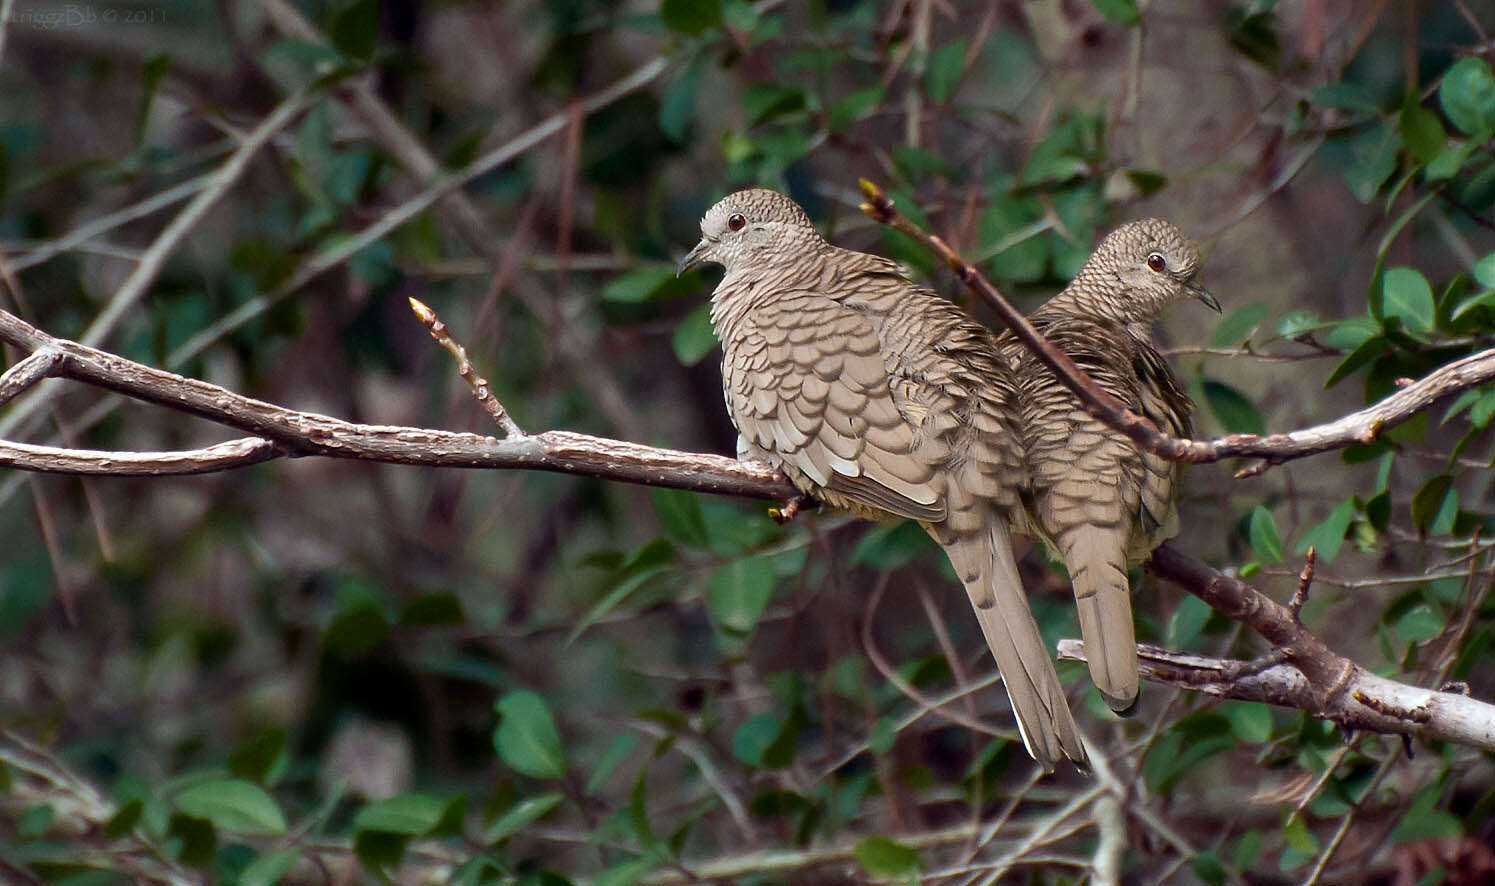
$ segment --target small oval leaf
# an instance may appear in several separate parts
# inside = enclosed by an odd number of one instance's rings
[[[219,829],[254,835],[277,836],[286,833],[287,824],[283,814],[269,794],[257,785],[241,779],[225,779],[200,783],[184,790],[176,796],[175,803],[178,809],[186,815],[207,820]]]
[[[494,734],[495,747],[503,761],[519,772],[537,778],[559,778],[565,774],[565,761],[558,731],[548,705],[540,695],[528,690],[519,690],[507,694],[497,702],[496,708],[502,719]]]

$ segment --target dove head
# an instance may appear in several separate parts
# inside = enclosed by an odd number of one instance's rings
[[[722,199],[708,211],[701,221],[702,240],[679,262],[677,273],[681,273],[701,264],[712,262],[722,265],[728,274],[747,267],[769,267],[787,262],[802,262],[808,252],[814,252],[825,243],[803,210],[789,197],[769,189],[749,189],[734,193]]]
[[[1127,223],[1106,236],[1097,247],[1075,279],[1073,288],[1086,294],[1085,302],[1098,313],[1126,323],[1149,324],[1181,297],[1194,297],[1219,313],[1221,306],[1195,279],[1200,263],[1199,249],[1170,222],[1150,218]]]

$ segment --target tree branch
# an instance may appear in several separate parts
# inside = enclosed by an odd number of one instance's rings
[[[5,311],[0,311],[0,340],[33,353],[0,378],[0,386],[25,388],[47,375],[77,380],[250,433],[251,437],[184,452],[103,452],[38,446],[0,441],[0,464],[38,472],[124,476],[202,473],[253,464],[284,456],[323,456],[415,465],[553,471],[646,485],[783,501],[794,499],[798,492],[769,464],[716,455],[683,452],[565,431],[526,434],[513,425],[507,438],[420,428],[360,424],[274,405],[47,334]],[[1377,677],[1335,652],[1297,620],[1294,610],[1164,544],[1144,564],[1155,574],[1179,585],[1226,615],[1251,627],[1274,646],[1275,653],[1258,667],[1159,654],[1149,677],[1232,697],[1253,698],[1298,708],[1356,729],[1438,738],[1495,750],[1495,707],[1449,692],[1433,692]],[[476,391],[487,389],[468,366]]]
[[[8,369],[0,377],[0,407],[4,406],[17,396],[29,389],[43,379],[53,374],[62,357],[60,353],[46,348],[34,352]]]
[[[259,463],[281,457],[285,453],[268,440],[256,437],[247,437],[192,450],[164,452],[105,451],[66,448],[0,441],[0,466],[43,473],[129,477],[189,475],[218,472]]]
[[[149,367],[100,350],[46,334],[9,313],[0,310],[0,340],[30,351],[49,351],[60,355],[51,373],[187,413],[254,435],[272,451],[247,440],[181,453],[104,453],[5,443],[0,458],[11,467],[51,473],[120,475],[199,473],[256,463],[281,455],[313,455],[415,465],[479,468],[540,469],[655,486],[784,501],[797,492],[771,465],[716,455],[682,452],[565,431],[513,436],[502,440],[482,435],[420,428],[359,424],[317,414],[297,411],[249,398],[215,385]]]
[[[1294,431],[1263,436],[1236,434],[1205,441],[1170,437],[1098,385],[1061,350],[1047,341],[978,271],[938,237],[922,229],[900,213],[877,185],[862,179],[862,188],[867,200],[861,209],[874,219],[906,235],[943,260],[967,289],[981,299],[1028,349],[1079,399],[1085,410],[1148,451],[1173,461],[1202,464],[1232,458],[1259,458],[1262,462],[1237,472],[1237,478],[1253,475],[1282,462],[1352,445],[1372,443],[1384,433],[1444,397],[1495,379],[1495,348],[1482,351],[1446,365],[1368,407],[1328,423]]]
[[[1350,730],[1403,735],[1430,740],[1444,740],[1488,751],[1495,751],[1495,706],[1454,692],[1431,690],[1380,677],[1343,658],[1346,676],[1337,691],[1327,696],[1293,664],[1284,662],[1259,669],[1249,668],[1250,662],[1177,652],[1146,644],[1138,644],[1141,674],[1148,679],[1224,698],[1260,702],[1302,710]],[[1068,637],[1059,641],[1058,655],[1061,660],[1086,661],[1082,642]],[[1180,585],[1202,597],[1192,585]],[[1260,593],[1246,586],[1252,594]]]

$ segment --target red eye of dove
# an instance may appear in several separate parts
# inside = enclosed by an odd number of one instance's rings
[[[1162,273],[1167,267],[1167,263],[1165,258],[1161,253],[1153,252],[1147,258],[1147,265],[1152,271]]]
[[[728,228],[734,232],[740,231],[746,226],[746,219],[742,214],[738,213],[730,216],[727,222]]]

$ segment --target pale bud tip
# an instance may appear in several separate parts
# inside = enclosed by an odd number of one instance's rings
[[[426,305],[421,301],[413,297],[409,297],[408,300],[412,310],[420,322],[426,325],[432,324],[436,319],[435,313]]]

